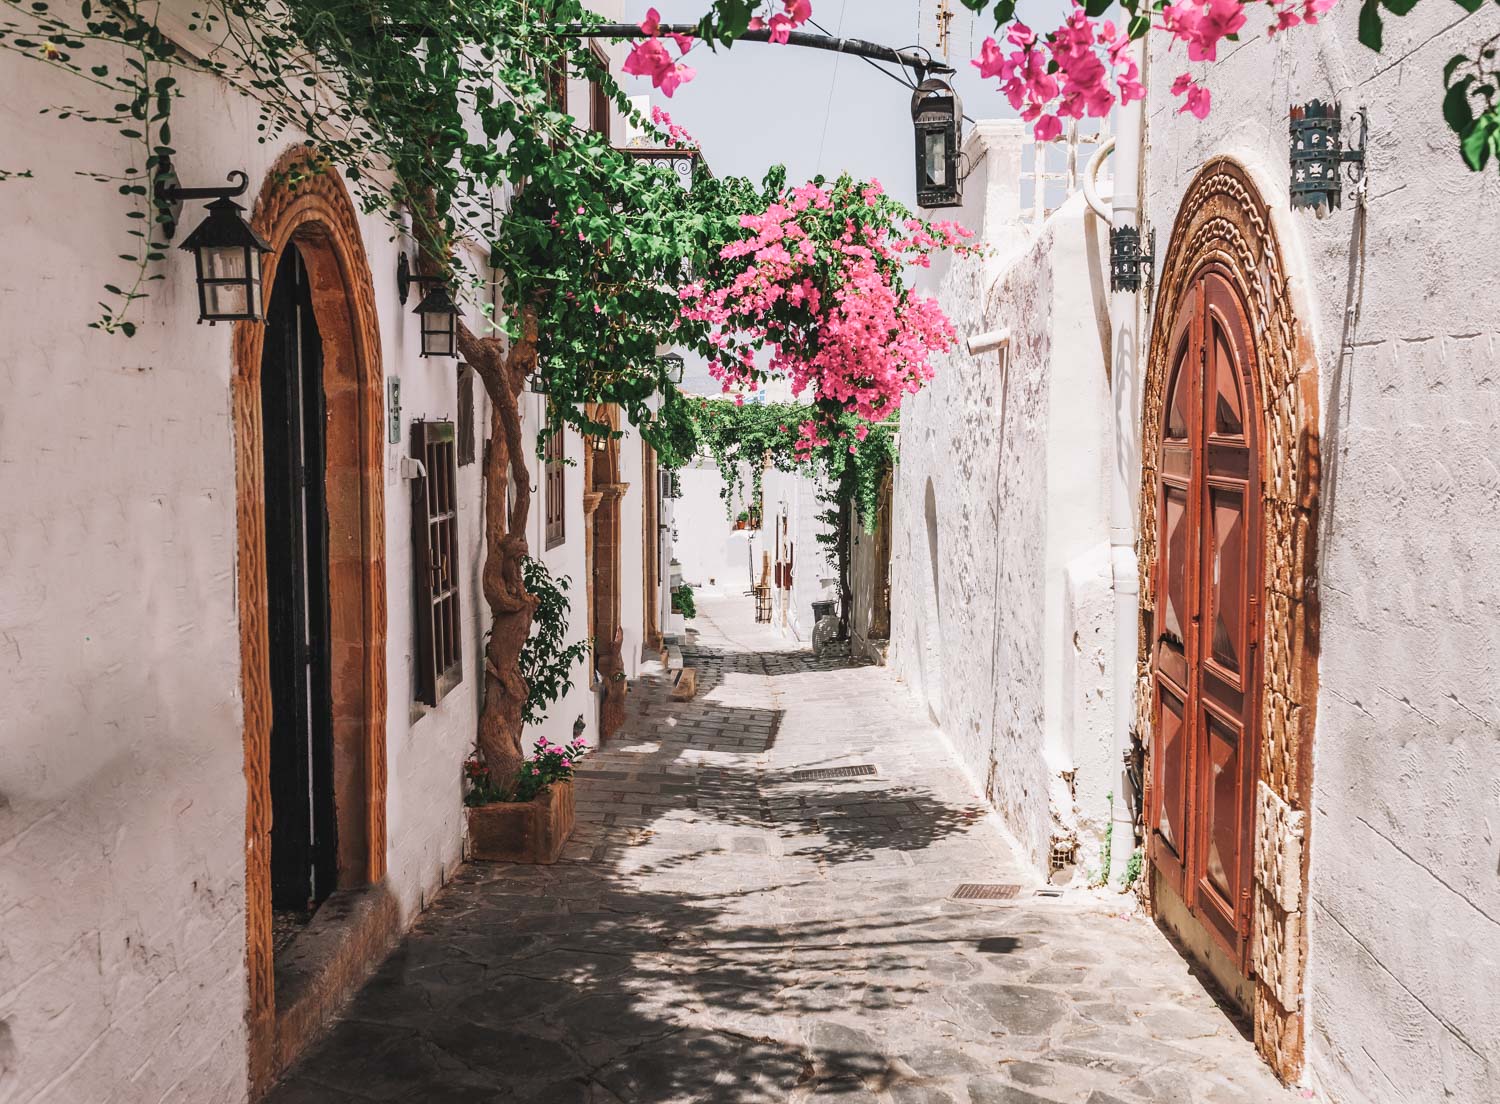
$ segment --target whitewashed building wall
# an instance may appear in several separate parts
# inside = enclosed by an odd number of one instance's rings
[[[1107,662],[1111,643],[1107,510],[1108,387],[1104,365],[1104,231],[1077,195],[1035,229],[1020,227],[1021,132],[1019,123],[981,123],[967,146],[975,162],[961,219],[989,249],[985,256],[955,259],[940,275],[939,298],[959,334],[959,345],[937,363],[934,381],[904,404],[893,506],[891,666],[927,706],[979,788],[995,805],[1031,863],[1045,871],[1055,843],[1079,845],[1078,862],[1097,867],[1108,815],[1110,723]],[[1004,329],[1010,330],[1009,350],[971,357],[962,343],[969,335]]]
[[[1489,4],[1471,16],[1455,5],[1419,5],[1407,18],[1385,17],[1385,51],[1377,56],[1357,42],[1358,4],[1341,4],[1316,27],[1300,27],[1268,44],[1258,33],[1206,68],[1214,108],[1205,122],[1179,116],[1167,85],[1185,67],[1181,54],[1156,47],[1150,57],[1146,210],[1163,251],[1183,192],[1200,164],[1224,154],[1246,166],[1275,214],[1293,285],[1309,309],[1301,321],[1316,350],[1320,393],[1322,472],[1318,594],[1321,599],[1319,686],[1313,757],[1308,980],[1308,1060],[1311,1079],[1337,1104],[1500,1100],[1500,682],[1500,473],[1495,460],[1500,414],[1500,178],[1467,171],[1441,114],[1443,63],[1500,33],[1500,10]],[[1369,111],[1368,196],[1362,212],[1346,189],[1344,208],[1321,220],[1288,207],[1288,107],[1315,98]]]
[[[82,175],[128,164],[133,152],[110,128],[38,114],[57,103],[89,105],[89,90],[61,72],[9,56],[0,68],[0,123],[7,169],[35,175],[0,183],[0,219],[14,263],[0,277],[0,699],[0,1100],[30,1101],[242,1101],[247,1095],[244,724],[236,579],[235,439],[230,410],[231,326],[198,326],[192,259],[171,249],[136,316],[141,330],[132,340],[88,328],[104,282],[128,282],[126,200]],[[407,923],[462,855],[461,764],[474,739],[484,615],[477,586],[482,518],[479,464],[459,468],[465,680],[434,709],[413,706],[410,493],[398,470],[414,418],[456,418],[456,362],[418,359],[417,318],[396,300],[397,254],[413,247],[378,216],[359,216],[380,322],[381,395],[386,377],[402,380],[402,440],[385,450],[388,888]],[[258,144],[255,107],[218,80],[181,72],[183,98],[172,115],[177,168],[185,184],[215,184],[232,168],[249,173],[251,202],[274,162],[295,140]],[[573,579],[574,636],[586,636],[581,493],[570,468],[569,545],[546,559]],[[622,546],[637,549],[623,613],[640,639],[639,478]],[[570,732],[574,715],[596,716],[586,688],[576,687],[549,722],[548,733]],[[477,382],[475,420],[481,450],[489,415]],[[187,205],[187,230],[202,206]]]

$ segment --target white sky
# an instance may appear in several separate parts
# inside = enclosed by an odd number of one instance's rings
[[[914,206],[914,160],[909,91],[858,58],[805,48],[749,42],[713,54],[700,42],[687,57],[699,75],[668,100],[641,78],[623,78],[631,95],[651,92],[653,99],[699,140],[715,175],[746,175],[758,181],[771,164],[786,163],[791,184],[801,183],[820,172],[831,178],[846,170],[857,177],[878,179],[894,197]],[[813,18],[834,35],[862,38],[896,48],[919,44],[937,53],[936,0],[813,0]],[[954,0],[949,64],[959,71],[953,83],[963,99],[966,114],[975,119],[1015,117],[995,80],[983,80],[969,63],[993,27],[993,16],[976,16]],[[625,19],[636,23],[655,5],[664,22],[694,22],[707,10],[709,0],[625,0]],[[1036,29],[1045,31],[1059,24],[1069,6],[1062,0],[1022,0],[1018,15]]]

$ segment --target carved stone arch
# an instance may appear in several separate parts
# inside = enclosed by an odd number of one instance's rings
[[[1263,525],[1261,671],[1251,961],[1253,970],[1255,1037],[1258,1049],[1283,1079],[1294,1080],[1302,1069],[1307,870],[1312,751],[1317,686],[1318,616],[1315,546],[1319,480],[1319,430],[1316,356],[1308,329],[1296,311],[1298,292],[1290,278],[1272,214],[1246,170],[1226,157],[1207,162],[1188,188],[1177,215],[1164,264],[1143,388],[1142,479],[1139,550],[1141,610],[1138,658],[1138,724],[1150,747],[1152,733],[1150,659],[1158,554],[1156,491],[1161,462],[1160,427],[1171,365],[1170,328],[1196,277],[1209,265],[1229,275],[1253,320],[1260,426]]]
[[[263,283],[268,303],[278,263],[293,242],[305,263],[323,354],[323,375],[328,429],[326,465],[335,797],[340,889],[381,881],[386,871],[386,715],[383,364],[373,284],[355,206],[335,169],[316,164],[300,146],[284,154],[267,174],[251,214],[252,224],[273,247],[265,262]],[[262,409],[260,377],[265,326],[241,321],[234,327],[231,395],[236,457],[238,544],[237,564],[244,719],[244,766],[246,781],[246,946],[251,1095],[264,1091],[306,1037],[303,1025],[278,1030],[273,951],[270,860],[270,768],[271,704]]]

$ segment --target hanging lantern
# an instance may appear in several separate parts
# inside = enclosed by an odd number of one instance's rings
[[[1340,207],[1342,196],[1340,169],[1345,162],[1354,166],[1353,179],[1358,183],[1364,176],[1366,117],[1362,108],[1358,113],[1360,121],[1360,145],[1347,151],[1342,148],[1342,125],[1339,102],[1313,101],[1289,110],[1290,153],[1290,198],[1292,208],[1312,209],[1322,215]]]
[[[403,306],[407,301],[412,283],[429,288],[414,310],[420,319],[420,356],[456,358],[458,354],[456,345],[459,310],[453,299],[446,278],[412,275],[406,254],[402,253],[399,258],[397,275],[399,299]]]
[[[959,153],[962,137],[962,107],[960,98],[945,81],[930,77],[918,86],[912,95],[911,110],[915,133],[915,152],[918,206],[927,209],[959,206],[962,200],[962,183],[959,176]]]
[[[168,210],[188,199],[211,199],[207,217],[179,246],[195,255],[201,322],[263,320],[262,268],[264,255],[273,249],[243,218],[244,209],[230,198],[243,194],[248,185],[248,175],[239,169],[229,173],[229,180],[239,182],[226,187],[189,188],[178,186],[171,164],[165,157],[158,169],[155,193],[158,203]],[[163,224],[169,238],[175,227],[175,215]]]
[[[446,286],[440,283],[427,292],[416,308],[420,321],[420,356],[425,357],[457,357],[456,338],[458,310]]]
[[[669,382],[675,385],[679,385],[683,382],[685,371],[685,360],[680,354],[671,353],[661,357],[665,374]]]

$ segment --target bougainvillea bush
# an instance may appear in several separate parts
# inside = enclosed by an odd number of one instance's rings
[[[478,748],[466,762],[464,768],[467,785],[464,800],[466,805],[478,806],[500,802],[527,802],[556,782],[571,780],[578,764],[590,749],[581,735],[565,745],[554,745],[544,737],[537,741],[533,753],[522,761],[512,777],[503,781],[497,780]]]
[[[868,435],[868,425],[895,417],[904,395],[918,391],[933,375],[931,356],[953,346],[954,329],[934,299],[913,292],[904,278],[911,267],[928,267],[935,251],[958,248],[970,232],[950,222],[925,223],[885,193],[878,182],[860,182],[845,174],[830,184],[821,178],[799,187],[785,187],[783,170],[768,175],[757,209],[734,218],[716,252],[718,263],[680,290],[683,322],[708,327],[703,340],[711,373],[729,390],[756,392],[771,378],[787,379],[794,393],[808,398],[814,415],[798,425],[798,448],[805,453],[841,440],[852,450]]]

